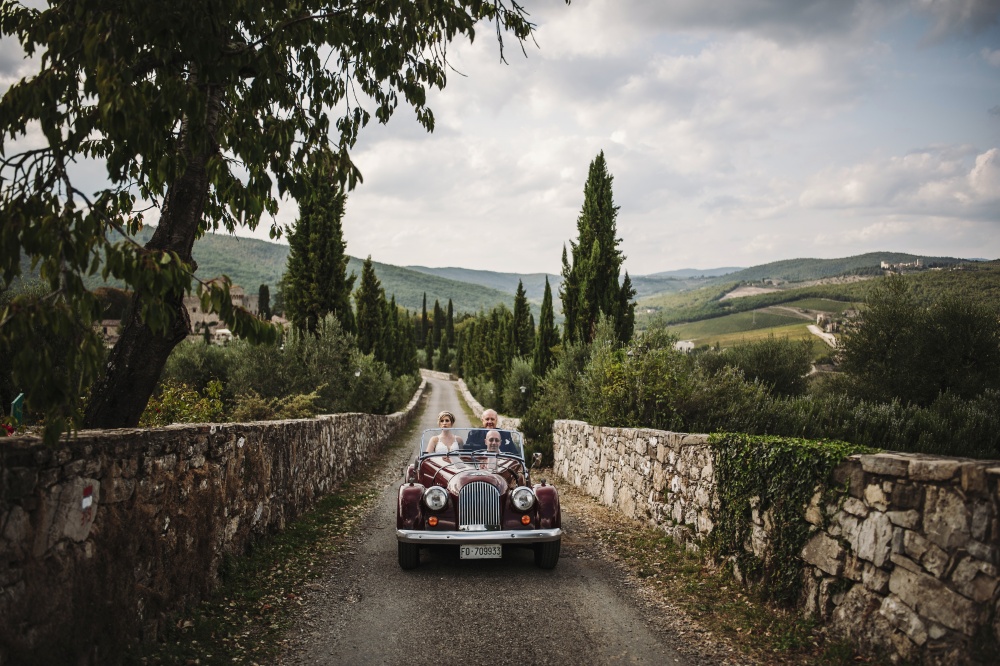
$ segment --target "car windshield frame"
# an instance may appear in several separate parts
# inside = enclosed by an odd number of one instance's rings
[[[501,450],[495,454],[500,458],[509,458],[524,462],[524,435],[518,431],[504,428],[494,428],[476,427],[474,428],[434,428],[423,431],[417,455],[418,459],[422,459],[460,454],[465,455],[479,454],[484,455],[495,455],[487,453],[485,445],[485,434],[491,430],[496,430],[501,433]],[[440,452],[425,452],[432,437],[440,435],[444,430],[448,430],[455,436],[463,441],[462,447],[456,451]],[[474,444],[470,447],[470,433],[477,433],[476,438],[480,438],[478,433],[482,433],[483,445]]]

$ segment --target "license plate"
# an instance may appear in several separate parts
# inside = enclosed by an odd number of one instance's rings
[[[502,545],[498,544],[484,544],[480,545],[466,545],[460,546],[460,559],[496,559],[502,557]]]

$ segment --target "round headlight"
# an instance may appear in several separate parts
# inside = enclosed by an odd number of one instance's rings
[[[426,505],[430,510],[437,511],[443,509],[447,503],[447,492],[441,487],[434,486],[427,489],[424,494],[423,498]]]
[[[531,489],[527,487],[518,487],[513,492],[511,496],[511,500],[514,507],[521,511],[525,511],[531,508],[535,502],[535,496]]]

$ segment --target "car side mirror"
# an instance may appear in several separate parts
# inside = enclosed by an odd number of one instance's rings
[[[531,468],[541,465],[542,460],[542,456],[541,452],[535,452],[532,457],[532,463]]]
[[[411,464],[408,467],[405,474],[405,479],[404,483],[414,483],[416,480],[416,471],[415,466]]]

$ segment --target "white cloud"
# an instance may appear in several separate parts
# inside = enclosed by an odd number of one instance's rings
[[[997,147],[976,155],[969,147],[934,147],[911,153],[819,173],[802,193],[799,203],[805,208],[873,209],[883,210],[892,209],[914,215],[971,216],[1000,221],[996,207],[1000,202],[1000,158]]]

